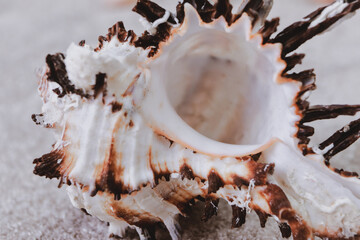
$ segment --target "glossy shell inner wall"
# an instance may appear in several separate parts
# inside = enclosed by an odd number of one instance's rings
[[[292,107],[293,99],[286,95],[288,90],[286,85],[292,85],[291,89],[297,90],[297,83],[278,83],[281,71],[286,66],[280,59],[280,46],[275,44],[262,45],[260,35],[249,35],[247,16],[243,16],[233,27],[215,25],[211,27],[199,27],[197,32],[186,29],[181,31],[186,31],[183,36],[178,36],[164,47],[158,57],[151,65],[151,81],[159,77],[166,87],[167,96],[172,106],[183,120],[198,132],[217,141],[233,144],[263,144],[272,137],[287,138],[295,133],[294,127],[297,117]],[[287,132],[282,135],[285,128]],[[290,116],[292,121],[288,121]]]

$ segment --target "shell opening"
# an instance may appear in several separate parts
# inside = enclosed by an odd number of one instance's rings
[[[236,34],[214,29],[205,29],[199,33],[189,36],[171,49],[167,54],[166,70],[162,73],[162,77],[165,81],[167,94],[171,105],[182,119],[199,133],[217,141],[233,144],[262,144],[275,135],[274,131],[282,121],[276,121],[276,117],[280,118],[281,105],[283,105],[284,93],[281,88],[274,82],[279,71],[276,58],[270,60],[259,47],[258,39],[250,40]]]

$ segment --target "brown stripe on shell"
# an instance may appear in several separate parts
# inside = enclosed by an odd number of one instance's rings
[[[61,166],[61,162],[64,161],[65,155],[64,151],[59,150],[55,150],[51,152],[43,155],[42,157],[34,159],[33,164],[35,164],[35,167],[33,173],[40,176],[44,176],[51,179],[54,178],[60,178],[62,175],[61,170],[60,172]]]
[[[310,104],[307,100],[304,100],[299,97],[300,98],[295,98],[295,103],[298,109],[296,110],[298,110],[300,114],[308,109]]]
[[[260,222],[260,226],[263,228],[265,228],[267,220],[269,216],[268,214],[264,212],[260,209],[255,208],[254,210],[258,217]]]
[[[128,125],[131,129],[134,125],[133,121],[131,119],[128,124]]]
[[[251,155],[250,156],[254,161],[258,161],[261,156],[262,152],[259,152],[259,153]]]
[[[208,23],[212,22],[214,19],[213,17],[215,14],[216,9],[215,8],[209,1],[205,0],[184,0],[183,3],[179,3],[177,7],[177,17],[181,23],[183,22],[185,15],[184,11],[184,7],[185,3],[188,3],[192,5],[197,11],[200,17],[203,22]]]
[[[344,177],[359,177],[359,174],[355,172],[353,172],[345,171],[344,169],[340,169],[334,168],[333,171]]]
[[[296,136],[299,140],[298,144],[298,148],[302,151],[302,153],[304,156],[308,154],[309,153],[313,153],[312,149],[308,147],[308,145],[310,141],[310,137],[314,134],[315,131],[313,127],[307,126],[300,124],[298,126],[298,131],[296,134]]]
[[[156,240],[155,231],[156,233],[156,226],[157,225],[159,224],[155,224],[155,225],[146,227],[147,228],[141,228],[142,239],[143,238],[145,240]]]
[[[300,90],[294,100],[296,107],[297,107],[298,115],[303,116],[309,108],[309,102],[305,99],[302,98],[306,92],[315,90],[316,86],[315,82],[316,80],[316,76],[313,69],[308,69],[310,70],[305,70],[301,72],[295,73],[287,74],[283,72],[283,76],[289,79],[301,82],[302,86],[301,86]],[[297,123],[298,129],[298,133],[297,131],[296,136],[299,140],[298,147],[305,156],[310,150],[307,145],[310,141],[310,137],[314,134],[314,128],[309,126],[304,125],[301,120]],[[287,58],[291,65],[290,66],[301,60],[303,57],[303,55],[297,55],[295,54]]]
[[[126,39],[124,40],[126,41],[133,45],[134,45],[134,43],[137,38],[137,36],[133,30],[128,30]]]
[[[305,56],[305,54],[301,54],[295,53],[291,55],[283,58],[283,59],[286,63],[286,67],[283,71],[282,74],[283,76],[286,75],[287,72],[292,69],[297,65],[302,63],[302,61]]]
[[[129,42],[136,47],[140,47],[144,49],[150,49],[148,57],[152,57],[157,53],[160,43],[165,41],[169,38],[172,27],[172,24],[176,24],[178,19],[178,22],[182,23],[185,17],[184,8],[185,3],[191,4],[197,11],[200,17],[205,23],[209,23],[222,15],[230,26],[234,22],[245,12],[253,18],[253,22],[267,14],[272,4],[272,0],[264,0],[260,1],[254,0],[250,0],[245,7],[243,12],[236,15],[231,14],[232,6],[228,0],[218,0],[214,6],[207,0],[184,0],[183,2],[178,4],[176,8],[176,18],[174,14],[170,14],[170,15],[166,22],[159,25],[156,29],[156,33],[152,34],[146,31],[140,36],[138,38],[135,33],[131,31],[126,32],[123,23],[119,22],[109,29],[108,37],[100,36],[99,39],[99,46],[94,51],[99,51],[102,47],[104,42],[109,41],[113,36],[117,35],[119,40],[122,42],[128,41],[131,34],[131,39]],[[145,18],[148,22],[153,22],[163,17],[166,12],[167,11],[155,3],[148,0],[139,0],[133,9],[136,12]]]
[[[250,180],[254,180],[255,185],[265,185],[267,182],[267,174],[273,174],[275,166],[272,162],[271,164],[259,163],[254,160],[259,160],[261,153],[256,154],[247,156],[239,157],[235,158],[240,161],[245,161],[246,167],[248,170],[248,174],[245,176],[238,176],[237,174],[233,174],[227,179],[221,179],[222,185],[233,185],[239,187],[244,185],[248,187]],[[149,164],[154,175],[155,184],[158,184],[158,180],[165,176],[165,180],[169,180],[171,173],[166,164],[162,166],[158,165],[152,163],[152,152],[151,147],[149,147],[148,154],[148,160]],[[186,159],[183,160],[184,163],[180,167],[179,172],[182,178],[195,179],[193,178],[197,177],[203,181],[208,180],[195,174],[190,166],[185,163]],[[158,136],[167,140],[171,143],[173,142],[165,136],[158,134]],[[207,177],[211,178],[213,169],[212,169]],[[211,190],[212,186],[210,179],[210,192],[216,192]],[[217,191],[216,187],[213,188]],[[216,175],[220,176],[219,174]],[[197,153],[193,152],[195,154]]]
[[[280,19],[278,18],[274,18],[270,21],[266,20],[263,26],[259,31],[260,34],[262,35],[263,41],[262,43],[265,44],[267,43],[271,36],[271,35],[277,31],[277,28],[279,24]]]
[[[240,18],[243,13],[247,13],[247,14],[251,19],[252,17],[252,25],[253,25],[259,20],[266,17],[272,6],[273,1],[271,0],[249,0],[244,8],[242,12],[234,16],[234,22],[238,19]]]
[[[305,93],[309,91],[312,91],[316,89],[316,83],[315,85],[316,80],[316,76],[314,72],[314,69],[308,69],[310,70],[305,70],[299,73],[285,74],[284,77],[297,81],[301,82],[302,84],[301,88],[297,95],[295,99],[295,103],[297,106],[300,113],[307,110],[309,106],[309,102],[302,98]]]
[[[257,153],[249,156],[256,162],[260,159],[262,153],[263,152],[261,152]]]
[[[333,147],[323,155],[325,158],[328,165],[330,158],[349,147],[352,144],[360,137],[360,119],[357,120],[353,121],[336,132],[331,136],[319,145],[319,149],[322,150],[329,146],[333,143]]]
[[[270,9],[272,4],[272,0],[260,0],[262,1],[254,0],[250,0],[241,12],[234,14],[232,12],[233,7],[229,0],[219,0],[213,5],[207,0],[184,0],[183,3],[179,3],[177,6],[177,17],[182,24],[184,17],[184,4],[187,3],[191,4],[197,11],[202,21],[206,23],[209,23],[222,16],[223,16],[229,26],[237,21],[241,17],[243,13],[247,13],[252,19],[254,24],[259,18],[263,18],[267,14]]]
[[[241,186],[244,186],[242,185],[247,186],[249,185],[249,180],[248,180],[243,177],[241,177],[237,175],[233,175],[232,177],[233,181],[232,179],[234,185],[238,187],[240,190]]]
[[[163,221],[159,218],[154,216],[150,213],[145,211],[139,212],[135,210],[132,210],[126,207],[121,205],[121,201],[110,201],[109,203],[112,207],[107,210],[109,214],[110,215],[125,221],[130,225],[134,225],[143,229],[147,229],[152,228],[157,224],[162,222]]]
[[[165,163],[165,169],[162,169],[160,166],[159,169],[157,169],[154,168],[154,164],[152,162],[152,149],[150,145],[148,152],[148,167],[149,165],[153,173],[154,179],[154,184],[157,185],[159,184],[159,180],[162,180],[169,181],[170,179],[171,172],[169,171],[167,167],[166,162]]]
[[[84,45],[85,47],[85,40],[81,40],[78,45],[83,47]]]
[[[186,178],[187,179],[191,180],[195,178],[195,177],[192,170],[188,165],[184,164],[180,167],[180,174],[182,179]]]
[[[122,21],[119,21],[110,28],[108,29],[107,40],[108,41],[109,41],[113,38],[112,37],[116,36],[117,38],[120,42],[124,42],[127,40],[128,34],[127,30],[126,30]]]
[[[165,185],[161,185],[161,189],[154,188],[154,192],[155,190],[159,196],[164,200],[177,207],[180,212],[184,215],[188,215],[191,211],[191,206],[194,202],[193,199],[197,197],[197,195],[193,195],[191,191],[186,190],[182,188],[181,183],[177,182],[176,184],[172,183]]]
[[[217,211],[219,202],[219,199],[213,199],[209,196],[205,198],[205,203],[204,214],[202,215],[201,220],[206,222],[207,221],[213,216],[215,215],[215,216],[217,215]]]
[[[48,123],[45,123],[44,118],[44,114],[40,113],[42,114],[33,114],[32,113],[31,118],[36,125],[40,125],[46,128],[51,128],[54,126]]]
[[[255,155],[251,155],[238,157],[235,157],[236,160],[241,161],[249,161],[253,160],[253,157],[251,157],[257,155],[256,153]]]
[[[71,82],[68,76],[66,68],[64,61],[65,57],[62,53],[58,53],[53,55],[48,54],[46,57],[46,62],[48,69],[47,74],[46,72],[47,78],[47,80],[50,81],[55,82],[60,85],[62,91],[61,92],[58,88],[57,91],[55,88],[54,92],[59,95],[59,99],[63,97],[67,94],[73,93],[74,94],[80,95],[82,97],[89,97],[88,95],[83,92],[83,90],[77,89],[75,87]]]
[[[237,174],[233,174],[232,179],[232,183],[225,183],[228,184],[233,184],[239,188],[244,185],[245,186],[249,186],[249,182],[252,178],[254,181],[255,186],[259,186],[267,184],[267,175],[269,174],[273,174],[275,166],[273,163],[269,164],[262,163],[258,163],[252,160],[248,164],[248,169],[251,174],[245,178],[246,177],[235,175]]]
[[[250,165],[250,169],[249,169],[253,174],[254,175],[250,178],[253,179],[255,184],[256,185],[265,185],[267,182],[267,175],[269,174],[273,174],[275,166],[275,164],[273,163],[269,164],[252,162],[254,163]]]
[[[175,195],[168,198],[164,198],[164,201],[166,201],[171,204],[177,207],[177,208],[181,213],[182,215],[187,216],[191,213],[191,206],[190,201],[194,198],[187,198],[177,199],[177,195]],[[179,198],[181,197],[180,195]]]
[[[284,209],[280,214],[280,219],[282,220],[286,220],[288,225],[290,226],[293,237],[294,240],[302,240],[313,239],[312,234],[313,236],[312,231],[307,225],[296,212],[292,209]]]
[[[122,104],[116,101],[115,101],[111,103],[112,113],[117,113],[115,112],[121,111],[121,110],[123,106]]]
[[[220,17],[222,15],[230,26],[233,20],[232,8],[233,8],[229,1],[230,0],[218,0],[216,4],[214,5],[215,11],[215,13],[214,18],[216,19]]]
[[[246,208],[242,208],[234,205],[232,205],[232,228],[238,228],[245,224],[246,220]]]
[[[55,94],[60,95],[61,93],[60,89],[58,88],[52,90]]]
[[[103,47],[104,43],[104,42],[108,41],[107,37],[103,36],[99,36],[98,39],[98,48],[95,49],[95,51],[98,51]]]
[[[98,98],[96,97],[102,92],[104,97],[106,94],[106,87],[107,89],[106,79],[107,75],[104,73],[98,73],[95,78],[96,79],[95,84],[93,88],[94,92],[94,98]]]
[[[72,183],[68,176],[61,176],[60,179],[58,186],[58,188],[61,188],[63,184],[65,184],[69,186],[73,185],[72,184]],[[74,183],[77,184],[79,187],[80,185],[80,187],[82,190],[84,186],[82,184],[78,183]]]
[[[105,41],[110,41],[113,37],[117,37],[117,39],[121,42],[128,42],[133,45],[135,40],[137,39],[137,37],[133,30],[126,30],[122,21],[119,21],[110,28],[108,29],[108,33],[105,38],[105,36],[99,36],[98,41],[99,41],[98,46],[94,51],[96,51],[96,52],[101,50]]]
[[[105,155],[103,163],[96,167],[95,174],[96,178],[95,183],[95,189],[89,194],[94,197],[99,191],[104,192],[108,192],[114,195],[114,200],[121,200],[121,194],[129,193],[129,189],[124,186],[121,178],[123,175],[124,168],[121,166],[122,154],[116,151],[116,145],[115,134],[113,134],[109,150]],[[121,119],[119,119],[116,124],[114,128],[113,132],[116,132],[123,123]]]
[[[204,213],[202,217],[202,220],[206,222],[206,221],[212,217],[212,216],[217,215],[217,211],[219,202],[219,199],[215,199],[209,194],[213,193],[217,193],[218,189],[224,186],[224,181],[216,171],[217,170],[212,169],[209,174],[207,178],[208,178],[208,194],[205,198],[205,206]]]
[[[249,186],[249,181],[253,179],[255,185],[265,185],[267,182],[267,175],[273,173],[275,165],[273,164],[258,163],[252,158],[258,159],[262,153],[258,153],[253,156],[247,156],[237,159],[240,161],[246,161],[246,163],[249,173],[247,176],[239,176],[235,174],[229,179],[227,180],[222,179],[218,173],[217,174],[213,168],[207,177],[208,183],[208,202],[207,206],[210,210],[217,207],[214,201],[211,205],[212,193],[216,193],[217,190],[222,187],[226,184],[234,185],[240,188],[242,185]],[[152,152],[151,147],[149,147],[148,154],[148,161],[154,176],[154,182],[156,186],[159,182],[159,179],[165,178],[165,182],[170,180],[170,174],[171,174],[166,165],[161,167],[152,164]],[[192,169],[185,162],[180,168],[179,172],[182,178],[193,179],[196,177],[200,177],[195,175]],[[204,181],[206,180],[202,179]]]
[[[312,231],[307,225],[305,221],[298,215],[296,213],[291,207],[291,205],[288,199],[282,189],[276,185],[272,184],[268,184],[262,192],[264,199],[268,202],[271,212],[275,215],[282,221],[286,221],[290,227],[293,235],[293,240],[305,240],[311,238],[312,240]]]
[[[156,34],[153,35],[146,31],[136,40],[134,42],[134,46],[136,47],[140,47],[144,49],[150,48],[149,52],[148,57],[152,57],[153,56],[157,53],[160,42],[164,42],[168,39],[170,35],[171,27],[169,24],[165,23],[158,25]]]
[[[342,115],[354,116],[356,113],[360,111],[360,105],[314,105],[307,109],[304,113],[304,115],[301,121],[302,122],[310,122],[318,120],[335,118]]]
[[[185,16],[184,7],[184,3],[179,2],[176,7],[176,17],[181,24],[182,24]]]
[[[304,88],[305,87],[314,84],[316,80],[316,74],[314,73],[314,69],[308,69],[310,70],[305,70],[297,73],[285,74],[284,73],[284,77],[301,82]]]
[[[215,193],[216,193],[218,189],[224,186],[224,182],[220,176],[216,171],[217,170],[212,169],[209,174],[208,177],[208,194]]]
[[[285,194],[282,190],[281,188],[274,184],[268,184],[265,188],[263,192],[269,204],[272,213],[278,216],[280,212],[282,209],[291,208],[291,207],[290,203]]]
[[[170,139],[166,136],[160,133],[155,133],[160,137],[161,137],[165,139],[169,142],[169,148],[171,148],[174,142],[174,141]]]
[[[281,234],[283,238],[290,238],[291,236],[291,230],[290,226],[286,223],[279,223],[279,227]]]
[[[135,88],[135,85],[140,77],[141,74],[140,73],[136,75],[133,79],[133,80],[127,88],[123,93],[121,96],[124,98],[128,96],[131,96]]]
[[[349,5],[339,13],[334,16],[330,17],[313,27],[309,28],[310,24],[321,14],[326,7],[322,7],[305,17],[304,20],[295,23],[286,28],[281,32],[273,39],[269,42],[275,43],[277,42],[282,44],[283,46],[282,56],[285,56],[296,49],[308,40],[317,35],[323,32],[339,20],[350,13],[360,8],[360,0],[355,0],[353,1],[348,1]]]
[[[169,38],[171,29],[172,28],[169,23],[173,24],[177,23],[170,13],[170,17],[166,20],[168,21],[161,24],[156,28],[156,34],[150,34],[147,30],[139,37],[134,42],[135,47],[140,47],[144,49],[150,48],[150,51],[148,55],[150,57],[154,56],[157,53],[160,42],[164,42]],[[132,10],[137,13],[146,18],[149,22],[153,22],[160,18],[164,16],[166,12],[166,10],[154,3],[150,1],[146,0],[139,0],[136,5]]]
[[[43,118],[44,115],[42,114],[32,114],[31,117],[33,121],[36,125],[41,125],[44,121],[44,120],[40,118]]]
[[[300,124],[298,126],[297,138],[301,141],[299,141],[299,144],[308,144],[310,140],[309,137],[313,136],[314,132],[315,132],[313,127]]]
[[[86,215],[91,216],[91,214],[89,214],[85,208],[81,208],[80,210]]]
[[[161,18],[165,15],[166,11],[166,10],[157,4],[151,1],[147,0],[139,0],[135,6],[132,10],[137,13],[144,17],[149,22],[153,22]],[[173,24],[176,24],[174,17],[170,15],[168,21]]]

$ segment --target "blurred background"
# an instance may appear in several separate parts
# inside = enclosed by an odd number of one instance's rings
[[[38,70],[45,65],[45,57],[48,53],[65,52],[70,43],[85,39],[88,44],[96,47],[98,36],[106,34],[109,27],[119,20],[123,20],[127,29],[134,29],[137,34],[143,31],[138,15],[130,11],[136,1],[96,0],[64,0],[60,1],[38,0],[26,1],[22,0],[0,1],[0,115],[0,239],[107,239],[107,224],[84,214],[80,210],[73,208],[64,190],[57,188],[58,181],[41,178],[32,174],[33,169],[32,160],[50,151],[54,139],[50,131],[35,125],[31,120],[31,114],[41,112],[41,101],[37,93]],[[310,100],[311,104],[360,104],[360,13],[356,16],[343,22],[330,31],[307,42],[296,52],[307,53],[302,65],[294,70],[298,71],[310,68],[316,68],[318,90],[311,95]],[[200,221],[201,215],[201,203],[188,219],[181,218],[180,223],[183,230],[183,239],[280,239],[279,231],[275,222],[271,218],[265,229],[259,229],[259,221],[254,214],[250,214],[246,224],[240,229],[231,229],[231,210],[224,204],[220,204],[219,215],[206,223]],[[293,22],[299,20],[314,10],[330,1],[312,0],[274,0],[274,6],[269,18],[281,16],[279,31]],[[356,143],[333,160],[334,165],[360,172],[360,143]],[[344,117],[334,120],[312,124],[318,130],[313,138],[313,144],[319,143],[348,122],[358,117]],[[158,3],[173,11],[177,1],[173,0],[157,0]],[[168,239],[166,232],[159,232],[159,239]],[[128,239],[137,238],[134,234],[129,233]]]

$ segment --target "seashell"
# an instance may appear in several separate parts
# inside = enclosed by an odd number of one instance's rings
[[[248,211],[254,210],[260,218],[261,226],[265,226],[268,216],[276,219],[285,238],[292,234],[294,239],[312,239],[316,236],[334,238],[349,238],[360,234],[360,181],[357,173],[333,168],[330,163],[332,157],[349,146],[359,138],[360,119],[352,122],[332,135],[317,147],[307,146],[315,130],[306,124],[313,121],[334,118],[341,115],[353,115],[360,110],[360,105],[343,105],[311,106],[307,100],[309,93],[315,89],[315,75],[313,71],[291,72],[295,65],[300,64],[305,54],[291,53],[303,43],[326,30],[339,20],[360,8],[360,0],[337,1],[312,13],[279,33],[275,34],[280,19],[265,20],[273,1],[245,1],[236,9],[226,0],[212,2],[205,0],[181,1],[173,14],[149,0],[139,0],[133,10],[147,20],[147,30],[140,36],[125,28],[122,22],[116,23],[105,37],[99,37],[99,46],[94,49],[82,42],[70,45],[65,55],[60,53],[46,56],[47,69],[39,84],[39,91],[44,103],[41,114],[31,116],[37,124],[54,129],[57,139],[52,151],[34,160],[36,175],[60,179],[60,186],[67,185],[67,191],[73,205],[100,219],[109,223],[109,234],[122,237],[127,227],[136,229],[142,239],[154,238],[154,226],[163,222],[173,239],[179,239],[177,215],[186,213],[196,200],[205,200],[204,221],[217,214],[219,199],[225,199],[233,208],[233,227],[240,227],[244,222]]]

